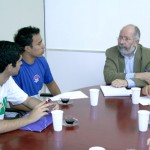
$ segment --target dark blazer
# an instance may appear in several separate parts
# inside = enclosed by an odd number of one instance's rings
[[[111,84],[112,81],[116,79],[125,79],[126,73],[124,73],[125,65],[124,58],[119,51],[117,46],[115,46],[106,50],[106,60],[104,68],[104,76],[106,84]],[[150,49],[148,48],[146,48],[139,44],[137,48],[137,50],[135,54],[134,63],[134,73],[138,73],[143,72],[146,70],[150,70]],[[139,79],[132,78],[132,79],[138,87],[143,87],[148,84],[147,82]]]

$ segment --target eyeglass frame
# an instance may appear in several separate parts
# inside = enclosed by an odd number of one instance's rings
[[[123,40],[127,42],[132,41],[130,40],[134,40],[126,36],[120,36],[116,39],[119,41]]]

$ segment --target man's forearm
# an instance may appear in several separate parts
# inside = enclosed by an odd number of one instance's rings
[[[29,108],[31,109],[35,109],[33,108],[40,103],[42,102],[40,100],[33,97],[28,97],[27,99],[23,104]]]
[[[150,73],[148,72],[143,72],[141,73],[135,73],[134,77],[138,79],[145,80],[145,81],[150,79]]]
[[[30,120],[28,116],[25,117],[17,119],[12,120],[14,121],[10,120],[0,120],[1,127],[0,128],[0,134],[3,133],[15,130],[20,128],[24,126],[33,122],[31,118]]]
[[[47,87],[53,96],[55,96],[61,93],[61,92],[58,86],[54,80],[52,83],[48,84],[46,84]]]
[[[32,110],[23,104],[16,105],[12,105],[10,102],[10,107],[18,110],[26,111],[27,112]]]

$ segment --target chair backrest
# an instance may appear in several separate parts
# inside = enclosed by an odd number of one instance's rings
[[[12,108],[6,108],[4,118],[5,119],[9,120],[12,119],[20,118],[26,114],[27,112],[20,110],[19,110]]]

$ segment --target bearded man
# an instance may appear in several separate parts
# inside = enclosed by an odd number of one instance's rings
[[[104,75],[105,81],[107,85],[111,85],[115,87],[125,87],[129,88],[136,87],[144,87],[150,83],[150,49],[143,47],[140,43],[139,45],[140,37],[140,31],[138,27],[134,25],[130,24],[125,26],[121,29],[118,39],[118,45],[110,48],[106,50],[106,60],[104,68]]]

